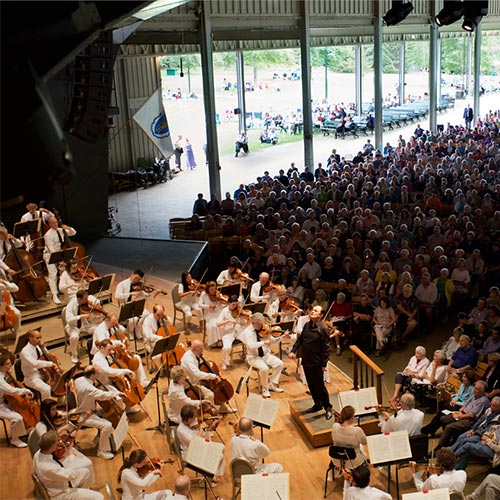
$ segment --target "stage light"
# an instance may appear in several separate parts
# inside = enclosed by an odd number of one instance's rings
[[[470,32],[474,31],[474,30],[481,20],[483,16],[487,15],[488,11],[488,0],[479,0],[477,1],[464,1],[464,9],[463,7],[464,15],[464,20],[462,26],[463,29]]]
[[[444,0],[443,8],[438,14],[435,18],[435,21],[438,26],[444,26],[452,24],[457,21],[462,17],[463,13],[463,2],[454,0]]]
[[[405,19],[413,10],[413,6],[411,2],[403,2],[403,0],[393,0],[391,9],[389,9],[383,18],[384,23],[388,26],[396,25]]]

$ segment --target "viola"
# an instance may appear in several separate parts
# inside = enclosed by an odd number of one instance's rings
[[[200,370],[209,373],[216,374],[220,379],[219,383],[215,380],[208,380],[204,381],[209,389],[214,393],[214,402],[217,404],[227,403],[231,399],[234,394],[234,389],[230,382],[220,377],[217,365],[212,361],[207,362],[202,355],[200,358],[201,362],[200,366]]]
[[[13,395],[3,394],[12,411],[19,413],[23,418],[24,424],[27,429],[35,427],[41,418],[40,406],[38,403],[28,396]],[[24,384],[17,381],[8,371],[6,374],[6,381],[15,388],[25,388]]]

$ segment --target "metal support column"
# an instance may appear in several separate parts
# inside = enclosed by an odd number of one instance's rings
[[[374,35],[374,99],[375,111],[374,115],[375,123],[375,148],[382,149],[383,138],[382,115],[382,105],[383,101],[382,88],[382,76],[383,72],[382,63],[382,20],[381,3],[377,0],[375,4]]]
[[[361,116],[362,112],[362,44],[355,44],[355,78],[356,100],[356,107],[358,116]]]
[[[399,101],[401,106],[405,104],[405,41],[400,41],[399,44]]]
[[[246,114],[245,91],[244,66],[244,61],[243,52],[240,48],[236,53],[236,62],[237,84],[237,90],[238,106],[240,113],[238,117],[239,129],[241,131],[246,131]]]
[[[439,107],[441,103],[442,89],[441,80],[442,68],[441,64],[442,58],[442,43],[441,38],[438,37],[437,44],[437,50],[436,54],[437,56],[436,65],[437,71],[436,69],[437,79],[437,106]]]
[[[324,85],[325,83],[324,92],[324,98],[326,103],[328,100],[328,48],[325,47],[323,50],[324,52]]]
[[[473,44],[472,33],[466,39],[466,70],[465,89],[468,97],[470,96],[472,91],[471,87],[472,71],[472,50]]]
[[[429,63],[429,130],[435,132],[437,123],[437,51],[438,29],[435,22],[431,20],[430,29]]]
[[[206,155],[208,163],[210,194],[215,193],[221,201],[220,167],[216,123],[216,111],[214,85],[213,61],[212,35],[210,13],[210,2],[204,2],[200,4],[200,49],[205,112],[207,143],[206,144]]]
[[[475,31],[474,48],[474,106],[473,104],[474,119],[473,117],[474,123],[480,116],[480,84],[481,62],[481,50],[482,28],[482,22],[479,22],[476,27]]]
[[[307,1],[299,0],[300,16],[301,20],[300,25],[300,41],[301,63],[302,97],[303,131],[304,151],[304,165],[314,169],[313,139],[312,109],[311,102],[311,81],[310,58],[310,27],[309,4]]]

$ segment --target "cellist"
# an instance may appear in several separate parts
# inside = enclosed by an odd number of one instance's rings
[[[4,226],[0,226],[0,267],[6,274],[13,275],[15,274],[15,271],[11,269],[4,261],[5,258],[10,251],[13,245],[17,248],[22,247],[23,243],[18,239],[9,234],[7,230]]]
[[[159,329],[164,326],[166,330],[166,325],[172,325],[172,320],[166,313],[164,307],[160,304],[155,304],[152,309],[152,312],[148,314],[143,323],[143,332],[144,346],[147,353],[150,354],[154,349],[156,342],[164,337],[157,334]]]
[[[107,312],[104,318],[104,320],[98,325],[93,334],[91,355],[95,355],[98,351],[99,347],[98,346],[103,340],[107,339],[111,340],[113,346],[120,346],[127,350],[127,340],[125,328],[118,324],[118,318],[116,314]],[[140,356],[137,354],[130,354],[134,356],[138,364],[138,368],[134,372],[137,379],[143,386],[147,386],[148,382]]]
[[[18,291],[19,287],[13,282],[7,280],[3,269],[0,269],[0,302],[8,302],[9,311],[15,315],[15,323],[11,326],[14,336],[17,337],[17,333],[21,325],[21,313],[19,309],[14,306],[14,300],[11,294]],[[14,319],[14,316],[11,317]]]
[[[85,426],[99,429],[99,440],[97,452],[97,456],[106,460],[112,459],[114,456],[111,451],[109,439],[113,432],[113,428],[110,421],[100,416],[96,406],[96,401],[109,401],[120,398],[120,393],[116,388],[112,387],[108,390],[104,390],[95,385],[99,379],[99,367],[94,365],[90,365],[85,368],[83,375],[75,379],[75,388],[78,404],[77,412],[82,413],[92,410],[92,414],[85,421]]]
[[[48,280],[53,302],[57,305],[61,303],[58,296],[58,284],[57,280],[58,272],[58,268],[56,264],[49,264],[50,257],[52,253],[63,249],[66,237],[71,237],[76,235],[76,230],[73,228],[64,224],[59,227],[57,219],[53,216],[49,218],[49,224],[50,228],[44,235],[45,246],[43,255],[48,271]]]
[[[18,448],[23,448],[27,446],[27,444],[18,438],[27,434],[23,419],[23,417],[18,413],[10,409],[4,399],[4,394],[24,396],[32,397],[33,395],[29,389],[23,388],[16,388],[7,383],[5,376],[12,366],[11,358],[8,354],[0,355],[0,418],[9,420],[11,428],[11,433],[12,437],[9,443]]]

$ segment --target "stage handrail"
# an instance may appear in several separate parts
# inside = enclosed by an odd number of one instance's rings
[[[382,404],[382,379],[384,372],[380,367],[355,345],[348,346],[353,354],[353,381],[354,389],[358,389],[362,388],[375,386],[376,390],[378,403]]]

